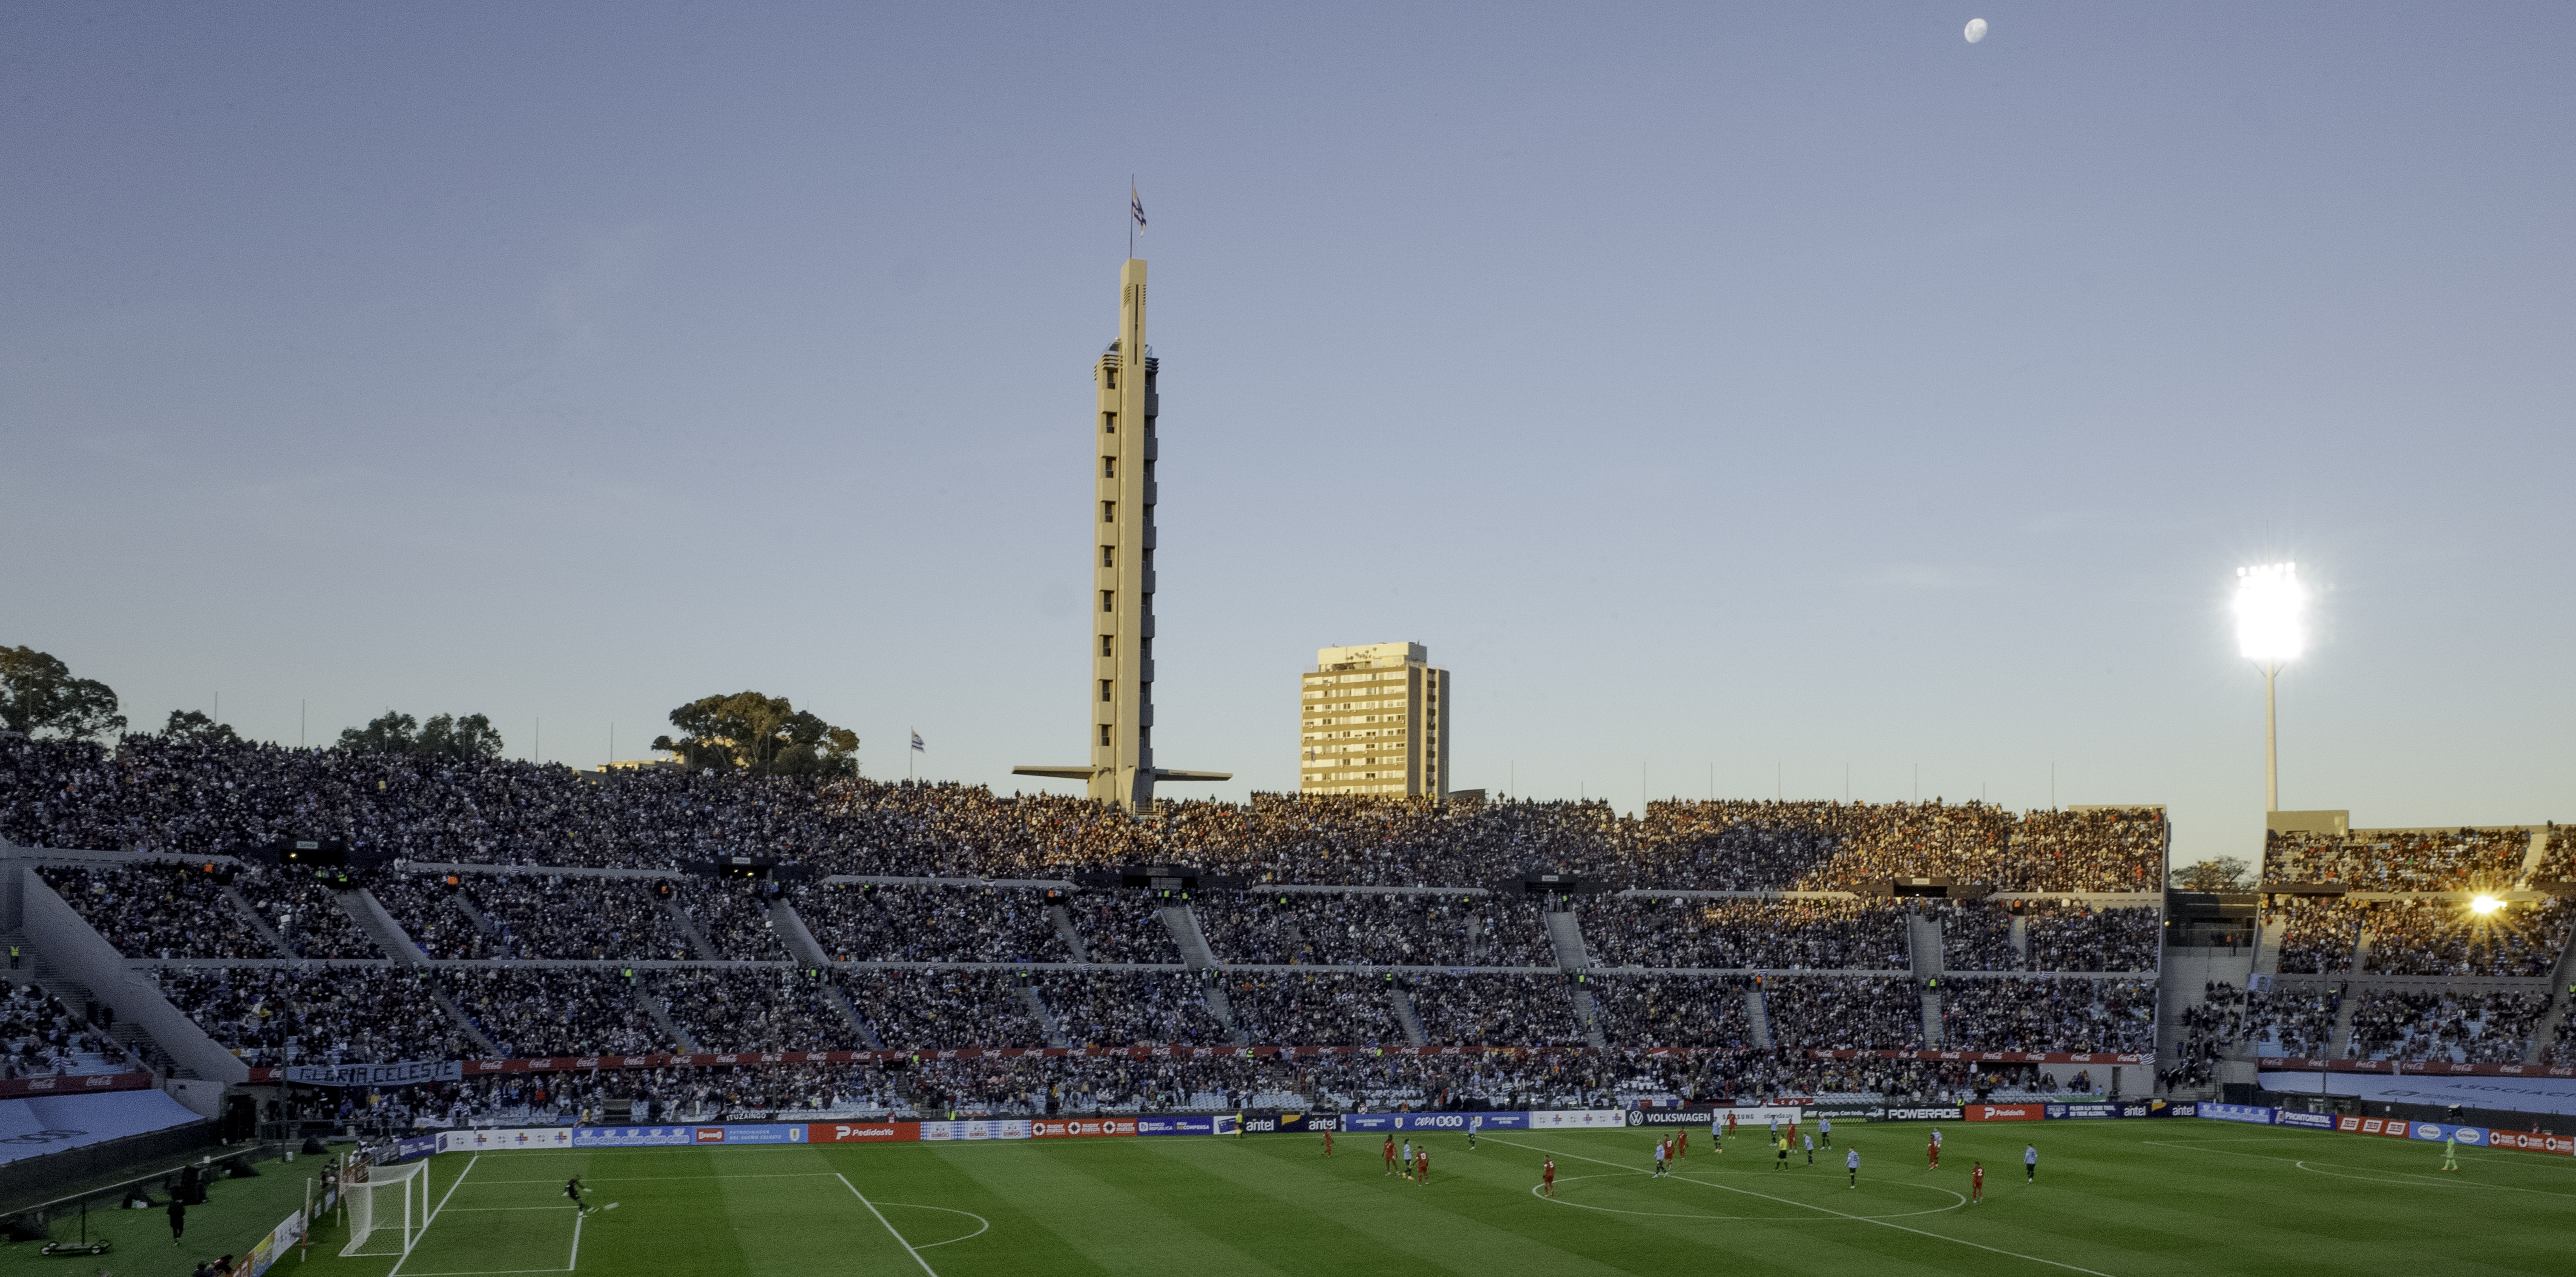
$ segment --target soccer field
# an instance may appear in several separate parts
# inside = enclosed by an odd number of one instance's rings
[[[342,1259],[337,1225],[317,1230],[309,1268],[354,1277],[464,1277],[551,1272],[732,1275],[1128,1273],[1699,1273],[1737,1268],[1796,1273],[2096,1274],[2105,1277],[2225,1273],[2563,1273],[2576,1266],[2576,1160],[2546,1155],[2462,1149],[2460,1174],[2441,1173],[2439,1145],[2182,1120],[1946,1125],[1942,1169],[1925,1167],[1926,1124],[1845,1125],[1834,1152],[1778,1172],[1752,1137],[1712,1155],[1701,1134],[1678,1174],[1650,1178],[1652,1138],[1629,1132],[1513,1132],[1467,1149],[1464,1135],[1434,1134],[1426,1185],[1384,1175],[1378,1141],[1341,1137],[1327,1159],[1318,1136],[1197,1137],[445,1154],[431,1163],[433,1216],[408,1255]],[[577,1172],[602,1210],[578,1219],[560,1189]],[[1534,1193],[1545,1154],[1559,1165],[1556,1200]],[[1973,1159],[1988,1166],[1987,1202],[1967,1203]],[[2026,1186],[2020,1162],[2025,1139],[2041,1148],[2038,1182]],[[1860,1186],[1847,1188],[1841,1149],[1862,1151]]]

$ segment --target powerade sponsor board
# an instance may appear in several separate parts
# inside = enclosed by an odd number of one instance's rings
[[[2273,1123],[2274,1109],[2264,1106],[2252,1106],[2202,1101],[2197,1103],[2197,1116],[2202,1118],[2236,1122],[2269,1125]]]
[[[1870,1121],[1966,1121],[1965,1110],[1959,1106],[1927,1106],[1905,1107],[1894,1106],[1873,1110],[1870,1117]]]

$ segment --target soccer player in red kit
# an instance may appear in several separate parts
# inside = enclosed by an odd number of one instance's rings
[[[1940,1144],[1936,1141],[1927,1141],[1927,1156],[1929,1168],[1937,1169],[1939,1164]]]
[[[1323,1132],[1323,1153],[1327,1156],[1331,1155],[1333,1148],[1333,1131],[1328,1128]]]
[[[1686,1157],[1689,1129],[1685,1127],[1677,1133],[1675,1159]]]
[[[1393,1137],[1390,1133],[1386,1139],[1384,1146],[1383,1155],[1386,1169],[1385,1174],[1389,1176],[1395,1175],[1396,1145]]]
[[[1416,1149],[1416,1178],[1417,1186],[1427,1185],[1428,1171],[1428,1149],[1427,1143]]]
[[[1554,1194],[1553,1183],[1556,1171],[1554,1163],[1551,1156],[1543,1162],[1543,1195],[1553,1199]]]
[[[1972,1186],[1971,1203],[1982,1201],[1984,1180],[1985,1176],[1981,1162],[1972,1162]]]

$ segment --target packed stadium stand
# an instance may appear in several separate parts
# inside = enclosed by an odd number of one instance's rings
[[[1597,802],[1435,801],[1257,795],[1248,803],[1180,802],[1135,817],[1086,801],[944,784],[801,781],[672,769],[614,772],[131,737],[117,746],[0,739],[0,825],[26,936],[49,939],[31,976],[63,992],[73,958],[146,972],[151,1023],[110,1042],[92,1011],[36,1034],[147,1057],[156,1067],[275,1086],[287,1116],[344,1106],[347,1096],[294,1081],[326,1066],[427,1062],[438,1078],[389,1092],[376,1117],[399,1125],[762,1112],[1076,1111],[1269,1103],[1558,1103],[1796,1093],[2015,1098],[2090,1089],[2214,1088],[2271,1054],[2498,1061],[2576,1052],[2549,982],[2564,964],[2576,903],[2530,890],[2534,867],[2566,864],[2565,838],[2495,830],[2276,836],[2263,876],[2288,884],[2235,957],[2166,943],[2164,817],[2152,807],[2013,813],[1976,803],[1657,802],[1633,819]],[[275,849],[302,840],[345,853],[346,870],[282,863]],[[2470,923],[2455,895],[2475,890],[2511,897]]]

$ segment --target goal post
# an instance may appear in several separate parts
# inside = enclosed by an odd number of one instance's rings
[[[341,1186],[348,1213],[350,1239],[339,1254],[343,1256],[383,1256],[408,1254],[428,1221],[428,1161],[400,1165],[364,1167],[364,1179]]]

